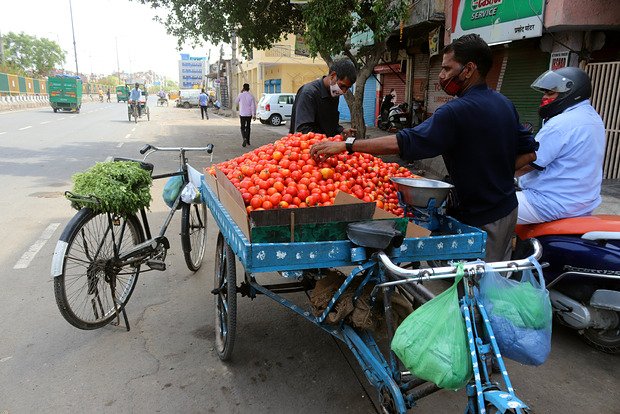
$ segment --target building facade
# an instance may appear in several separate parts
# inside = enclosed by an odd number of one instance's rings
[[[452,99],[441,90],[438,79],[441,68],[441,51],[444,45],[465,34],[478,33],[491,45],[495,63],[487,78],[489,87],[505,95],[515,104],[521,121],[532,124],[536,133],[542,125],[537,111],[542,95],[530,88],[531,83],[546,70],[566,66],[578,66],[589,72],[593,85],[592,104],[604,120],[607,133],[607,146],[604,177],[618,179],[620,174],[620,3],[616,0],[586,0],[579,2],[567,0],[502,0],[483,2],[471,0],[421,0],[415,3],[401,34],[392,35],[399,41],[389,42],[392,46],[385,54],[383,64],[375,68],[377,79],[377,97],[374,107],[376,111],[383,96],[389,93],[392,88],[396,90],[397,102],[420,103],[424,109],[423,118],[431,116],[440,106]],[[446,172],[440,161],[434,160],[419,166],[440,177]]]
[[[181,54],[181,58],[178,63],[179,65],[179,88],[184,89],[200,88],[204,83],[205,78],[207,74],[207,66],[206,57],[193,57],[188,54]]]
[[[313,59],[309,57],[307,48],[303,39],[291,35],[275,44],[268,50],[261,51],[253,50],[249,58],[244,58],[239,53],[236,57],[237,66],[233,69],[232,80],[235,85],[235,91],[241,91],[243,84],[248,83],[257,100],[265,93],[295,93],[303,85],[327,74],[328,68],[327,64],[320,58]]]

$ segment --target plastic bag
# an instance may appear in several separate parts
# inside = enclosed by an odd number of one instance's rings
[[[201,196],[200,192],[196,186],[190,182],[186,184],[181,193],[181,199],[185,204],[200,203],[201,201]]]
[[[480,288],[480,297],[489,317],[492,329],[500,351],[503,356],[527,365],[538,366],[545,362],[550,352],[551,346],[552,318],[552,310],[548,292],[545,288],[542,270],[537,262],[532,261],[539,275],[538,281],[531,270],[523,271],[521,281],[504,278],[490,267],[485,265],[485,273],[479,282]]]
[[[466,330],[466,326],[460,309],[457,293],[457,285],[463,276],[462,264],[459,264],[455,283],[447,290],[423,305],[406,318],[396,331],[391,344],[391,348],[411,373],[420,378],[434,383],[443,388],[456,390],[464,386],[472,376],[473,371]]]
[[[183,181],[183,176],[174,176],[169,179],[164,188],[163,193],[163,198],[165,202],[171,209],[175,201],[183,187],[184,179]],[[178,206],[181,207],[181,205]]]

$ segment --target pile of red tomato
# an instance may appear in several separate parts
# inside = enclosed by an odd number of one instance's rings
[[[239,190],[247,207],[248,214],[253,210],[331,205],[339,191],[343,191],[367,202],[375,202],[380,208],[402,217],[403,209],[399,207],[397,193],[389,177],[408,177],[413,176],[409,170],[394,163],[387,163],[369,154],[355,153],[351,155],[344,153],[330,157],[323,162],[318,162],[311,158],[309,152],[312,145],[323,140],[342,141],[342,137],[338,134],[333,138],[311,132],[307,134],[291,134],[271,144],[264,145],[237,158],[212,166],[205,171],[215,176],[215,167],[219,168]]]

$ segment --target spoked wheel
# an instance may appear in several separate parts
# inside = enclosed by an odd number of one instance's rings
[[[183,203],[181,239],[186,263],[189,269],[196,272],[200,267],[203,260],[206,246],[207,234],[207,211],[206,204],[202,203],[196,204],[187,204]]]
[[[146,107],[147,119],[149,122],[150,120],[150,111],[149,107]]]
[[[380,394],[380,400],[381,398],[380,404],[383,414],[400,414],[397,408],[396,403],[390,391],[387,387],[382,387]]]
[[[98,214],[86,207],[77,213],[64,230],[56,247],[55,257],[61,258],[61,273],[54,277],[54,289],[57,305],[63,317],[71,324],[80,329],[88,330],[100,328],[113,320],[128,301],[135,287],[140,269],[139,265],[121,267],[114,260],[115,245],[119,252],[124,252],[145,240],[140,223],[135,216],[130,216],[126,219],[120,218],[120,225],[110,224],[107,214]]]
[[[138,121],[138,116],[139,118],[138,112],[137,105],[134,105],[134,109],[133,114],[135,123],[139,122]]]
[[[217,353],[220,359],[224,361],[228,360],[231,356],[234,343],[236,328],[236,272],[235,255],[230,246],[226,242],[222,233],[220,232],[217,239],[215,265],[215,288],[213,292],[216,296],[215,347]]]

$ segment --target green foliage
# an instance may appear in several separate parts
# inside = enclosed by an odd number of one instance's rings
[[[127,161],[101,162],[83,172],[74,174],[72,178],[74,185],[73,193],[82,196],[94,195],[101,200],[100,205],[71,199],[73,207],[77,209],[84,207],[89,207],[96,211],[117,213],[123,215],[134,214],[143,207],[149,208],[152,198],[150,192],[150,187],[152,183],[150,172],[141,168],[139,162]]]
[[[21,32],[18,34],[10,32],[2,37],[7,65],[11,69],[10,73],[21,74],[27,74],[41,76],[47,76],[56,66],[60,66],[64,63],[66,53],[56,42],[45,38],[39,38]]]

